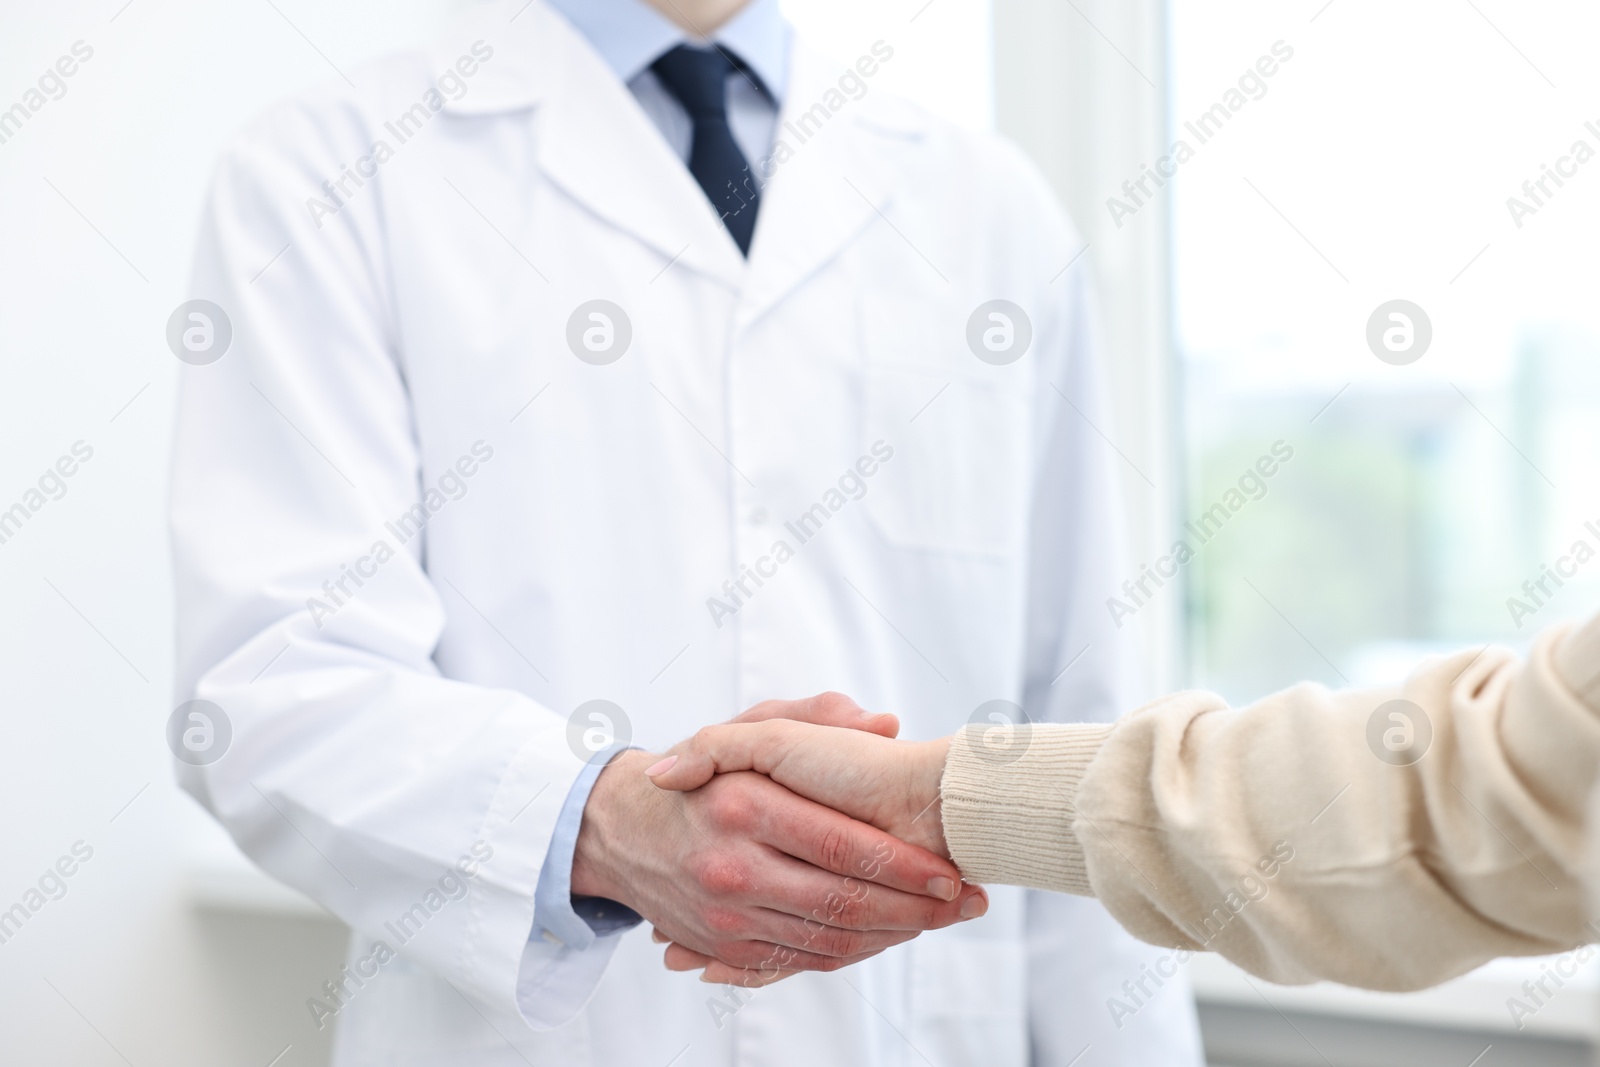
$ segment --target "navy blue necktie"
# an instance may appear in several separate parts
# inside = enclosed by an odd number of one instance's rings
[[[720,49],[700,49],[680,44],[658,58],[651,67],[664,88],[685,108],[694,126],[688,167],[718,213],[743,254],[748,255],[759,204],[759,189],[748,163],[734,138],[728,122],[726,102],[728,76],[740,68],[733,59]]]

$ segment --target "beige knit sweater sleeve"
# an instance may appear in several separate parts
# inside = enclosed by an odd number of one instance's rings
[[[1434,984],[1498,956],[1560,952],[1593,940],[1583,888],[1586,808],[1600,771],[1600,619],[1599,615],[1580,628],[1558,627],[1540,636],[1526,665],[1505,650],[1470,651],[1422,666],[1399,690],[1335,691],[1303,684],[1237,710],[1206,693],[1179,693],[1151,704],[1114,725],[1041,725],[1000,739],[971,726],[952,743],[941,792],[945,833],[954,859],[969,878],[1097,896],[1125,927],[1145,941],[1180,949],[1217,951],[1255,974],[1282,984],[1326,979],[1374,989],[1407,990]]]

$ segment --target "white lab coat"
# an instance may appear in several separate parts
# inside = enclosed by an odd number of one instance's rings
[[[512,21],[518,2],[489,5],[432,51],[385,62],[264,116],[221,159],[203,224],[193,296],[215,301],[232,320],[232,347],[215,363],[184,368],[172,500],[180,643],[178,698],[215,701],[233,731],[225,758],[179,775],[257,863],[352,924],[351,968],[339,1000],[305,989],[336,1012],[338,1064],[728,1067],[1060,1064],[1186,1067],[1199,1061],[1192,1008],[1180,977],[1118,1029],[1106,1003],[1159,954],[1131,941],[1090,901],[998,888],[985,919],[929,935],[837,975],[803,975],[751,997],[666,972],[643,929],[581,950],[530,937],[538,876],[560,807],[582,763],[569,742],[568,715],[599,698],[623,708],[636,744],[658,748],[761,700],[836,689],[902,717],[906,736],[949,734],[987,700],[1013,699],[1039,717],[1106,718],[1128,706],[1124,653],[1102,605],[1119,581],[1110,452],[1090,423],[1107,426],[1090,316],[1080,244],[1030,165],[997,138],[956,130],[872,88],[858,101],[830,93],[844,67],[797,48],[784,122],[821,103],[827,121],[782,164],[768,183],[750,261],[743,260],[683,165],[585,41],[539,1]],[[997,296],[1025,308],[1034,336],[1024,357],[1001,367],[976,359],[965,338],[972,309]],[[566,340],[573,310],[598,298],[624,309],[632,335],[623,357],[603,365],[577,358]],[[403,145],[388,127],[479,39],[493,53]],[[309,207],[347,167],[367,176],[330,212]],[[735,603],[723,587],[745,564],[768,575]],[[826,522],[804,545],[786,525],[821,503]],[[879,443],[893,454],[859,482],[840,479]],[[401,958],[373,961],[380,938]]]

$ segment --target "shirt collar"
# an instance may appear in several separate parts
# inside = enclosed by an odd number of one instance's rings
[[[664,53],[681,43],[696,43],[692,36],[643,0],[549,0],[550,4],[580,31],[624,84],[632,81]],[[780,11],[779,0],[751,0],[739,13],[710,35],[713,42],[725,46],[755,73],[776,104],[782,105],[787,88],[792,29]]]

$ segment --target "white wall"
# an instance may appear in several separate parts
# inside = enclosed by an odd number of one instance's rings
[[[79,840],[94,854],[0,951],[0,1064],[93,1066],[99,1064],[268,1065],[299,1067],[326,1061],[326,1035],[315,1032],[303,1003],[339,965],[343,934],[337,925],[300,916],[205,913],[194,907],[194,875],[226,862],[233,847],[174,783],[161,733],[170,709],[171,607],[163,512],[167,446],[177,363],[163,343],[164,321],[186,294],[188,260],[210,161],[230,132],[272,100],[420,37],[462,0],[230,0],[77,0],[49,4],[0,1],[0,109],[7,108],[80,39],[94,54],[0,151],[0,509],[10,507],[78,440],[94,454],[0,551],[0,678],[5,720],[0,753],[0,910],[13,904]],[[899,61],[882,82],[966,123],[988,122],[987,8],[975,0],[877,4],[862,10],[831,2],[792,4],[796,18],[837,54],[853,55],[878,36],[895,41]]]
[[[0,809],[6,812],[0,864],[0,909],[19,901],[45,870],[81,840],[94,854],[0,951],[0,1061],[9,1064],[266,1064],[289,1044],[279,1067],[324,1062],[327,1052],[302,1005],[342,954],[342,932],[334,923],[204,916],[192,909],[187,885],[193,857],[232,848],[210,822],[174,785],[162,733],[169,702],[172,617],[163,512],[167,445],[177,363],[162,341],[165,317],[184,298],[190,248],[210,160],[231,130],[275,97],[333,73],[288,21],[265,3],[220,4],[173,0],[7,5],[0,35],[0,108],[9,106],[80,39],[93,55],[0,151],[0,193],[5,235],[0,251],[0,508],[9,507],[79,439],[94,455],[0,551],[0,656],[6,743],[0,745]],[[365,0],[337,5],[281,1],[277,7],[339,66],[347,67],[420,31],[439,5],[418,0]]]

